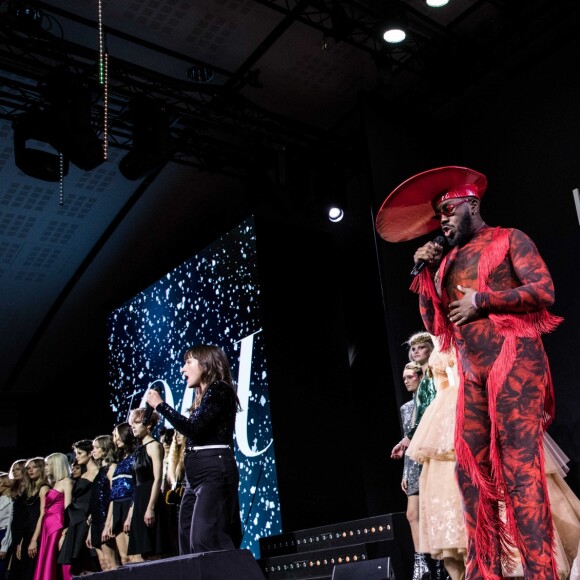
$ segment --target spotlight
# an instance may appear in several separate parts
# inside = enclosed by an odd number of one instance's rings
[[[406,15],[404,9],[400,3],[394,0],[393,0],[384,7],[384,17],[382,25],[382,36],[385,41],[390,44],[399,43],[406,39],[406,35],[405,29],[406,27]]]
[[[132,148],[120,162],[119,169],[122,175],[129,180],[136,180],[149,174],[169,161],[176,150],[176,145],[170,133],[170,117],[167,109],[164,104],[143,97],[133,100],[129,105],[129,115],[133,123],[132,136]]]
[[[406,34],[404,30],[399,26],[395,25],[391,25],[385,29],[383,35],[383,39],[390,44],[394,44],[402,42],[406,38]]]
[[[440,7],[444,6],[448,4],[449,0],[426,0],[426,4],[431,7]]]
[[[33,147],[33,143],[49,143],[52,127],[47,123],[47,119],[42,111],[33,110],[19,116],[13,121],[14,139],[14,148],[15,164],[22,172],[31,177],[51,182],[59,182],[61,175],[61,160],[58,152],[53,153]],[[62,164],[62,176],[68,175],[69,162],[67,157],[63,155]]]
[[[324,216],[331,221],[335,223],[341,221],[344,217],[344,209],[346,205],[346,178],[344,170],[339,158],[335,152],[328,150],[318,154],[320,155],[312,160],[313,165],[309,169],[309,184],[310,194],[319,215]]]
[[[339,207],[332,207],[329,209],[328,216],[329,220],[334,223],[339,222],[343,219],[344,215],[344,210]]]

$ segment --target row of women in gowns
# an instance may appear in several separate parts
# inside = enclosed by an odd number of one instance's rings
[[[55,453],[43,458],[39,457],[26,461],[14,462],[12,472],[15,482],[23,470],[24,479],[29,482],[14,498],[12,523],[13,541],[9,564],[11,580],[68,580],[72,574],[95,570],[87,542],[88,528],[87,517],[94,518],[95,527],[99,527],[100,498],[107,498],[106,510],[108,506],[108,483],[101,485],[102,493],[96,497],[94,484],[103,474],[105,481],[108,467],[99,468],[92,456],[95,442],[83,439],[73,445],[79,470],[78,478],[72,478],[67,456],[61,453]]]

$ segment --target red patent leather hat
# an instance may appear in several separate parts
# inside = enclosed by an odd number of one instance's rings
[[[482,174],[469,168],[457,166],[446,166],[433,169],[414,175],[395,188],[384,201],[377,215],[376,222],[377,233],[385,240],[391,242],[400,242],[414,239],[431,232],[439,228],[439,222],[433,219],[434,213],[432,202],[453,189],[468,185],[472,185],[469,193],[450,195],[448,197],[463,197],[471,195],[481,198],[487,187],[487,178]]]

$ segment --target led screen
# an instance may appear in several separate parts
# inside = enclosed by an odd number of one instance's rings
[[[265,349],[265,334],[262,329],[260,311],[260,293],[254,221],[250,218],[111,313],[108,319],[109,378],[111,393],[111,405],[118,423],[127,420],[129,411],[142,405],[145,392],[152,385],[160,387],[165,401],[185,415],[192,402],[192,389],[187,390],[180,372],[185,348],[200,343],[220,345],[229,357],[242,408],[237,417],[235,435],[235,453],[240,473],[239,493],[241,517],[244,532],[242,547],[250,549],[259,559],[259,538],[282,532],[271,422]]]

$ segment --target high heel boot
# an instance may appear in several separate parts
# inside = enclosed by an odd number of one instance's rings
[[[414,552],[414,564],[412,580],[431,580],[431,575],[427,560],[426,554]]]
[[[449,576],[445,568],[443,560],[431,559],[431,576],[432,580],[448,580]]]

